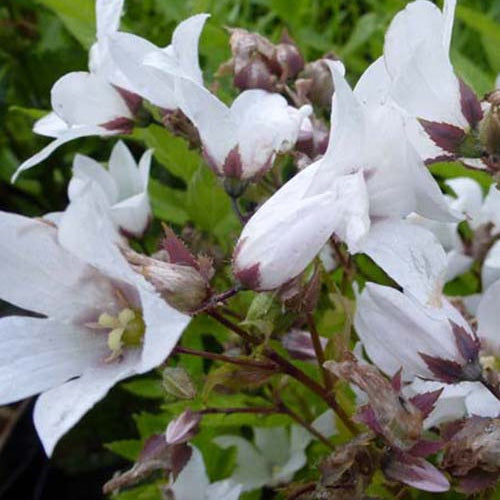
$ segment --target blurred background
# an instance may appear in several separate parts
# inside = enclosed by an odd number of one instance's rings
[[[50,89],[54,82],[67,72],[86,69],[89,48],[94,40],[95,27],[94,0],[1,0],[0,5],[0,209],[35,216],[65,208],[67,183],[74,154],[80,152],[102,161],[107,160],[113,142],[93,138],[74,141],[61,148],[47,160],[27,173],[13,186],[9,180],[18,165],[45,145],[47,140],[32,133],[32,123],[50,109]],[[408,2],[400,0],[125,0],[126,11],[121,28],[144,37],[161,46],[167,45],[177,23],[195,12],[210,12],[212,16],[205,29],[200,43],[201,63],[207,83],[212,83],[218,66],[230,57],[226,27],[237,26],[261,33],[276,42],[286,28],[309,62],[329,52],[344,60],[349,78],[353,84],[367,66],[381,54],[385,30],[393,15]],[[136,396],[118,386],[61,442],[52,461],[46,459],[33,429],[31,419],[32,400],[0,409],[0,500],[49,499],[60,498],[76,500],[101,498],[100,485],[125,463],[100,444],[120,439],[134,438],[136,430],[130,415],[155,407],[155,400]],[[500,0],[459,0],[451,56],[457,72],[481,96],[493,89],[495,79],[500,70]],[[156,215],[161,217],[162,192],[155,189],[152,194]],[[165,170],[155,163],[151,176],[165,180]],[[0,316],[14,312],[10,306],[0,303]],[[222,89],[230,99],[229,87],[221,81]],[[138,154],[143,146],[128,142]],[[149,500],[147,496],[134,498]]]

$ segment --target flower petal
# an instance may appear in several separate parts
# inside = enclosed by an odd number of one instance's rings
[[[145,372],[157,366],[165,360],[172,351],[191,319],[189,315],[180,312],[168,305],[156,292],[148,290],[144,287],[139,287],[139,291],[146,330],[142,352],[140,372]]]
[[[89,157],[76,153],[73,164],[73,175],[68,187],[68,196],[70,201],[78,197],[90,182],[94,182],[103,192],[106,199],[112,204],[118,199],[118,192],[116,184],[110,174],[101,164]]]
[[[60,246],[57,239],[57,230],[46,222],[0,211],[0,255],[2,279],[0,281],[0,298],[27,310],[34,311],[62,321],[93,321],[92,315],[111,303],[114,297],[111,283],[99,275],[96,271]]]
[[[243,485],[243,491],[248,491],[260,488],[269,483],[272,479],[271,472],[267,463],[263,457],[250,442],[239,436],[218,436],[212,442],[223,448],[237,447],[237,455],[236,459],[237,465],[231,477],[236,483]]]
[[[130,110],[118,91],[100,75],[84,72],[73,72],[65,75],[58,80],[52,88],[51,95],[52,106],[55,112],[66,122],[70,125],[89,125],[98,126],[122,118],[133,118]]]
[[[52,111],[42,118],[36,121],[33,128],[34,133],[45,136],[49,137],[56,138],[68,131],[68,124],[63,120],[54,112]]]
[[[422,306],[419,302],[392,288],[368,283],[358,299],[354,323],[359,337],[370,359],[383,371],[391,377],[403,366],[403,380],[411,380],[416,376],[433,379],[433,375],[429,370],[419,353],[423,353],[448,360],[455,360],[460,357],[450,323],[450,319],[461,325],[466,321],[445,301],[442,308]]]
[[[0,319],[0,340],[2,347],[0,351],[0,405],[7,404],[39,393],[65,382],[73,377],[78,376],[92,363],[106,352],[105,338],[85,328],[40,318],[10,316]]]
[[[34,410],[34,423],[46,453],[50,457],[55,446],[61,437],[79,421],[98,401],[102,399],[117,382],[134,374],[135,368],[139,361],[139,350],[129,350],[121,361],[107,364],[103,362],[85,371],[82,376],[54,388],[44,393],[38,398]]]
[[[118,188],[119,194],[119,201],[122,201],[130,197],[144,192],[145,186],[136,162],[130,151],[123,141],[118,141],[112,150],[108,166],[110,174],[114,180]]]
[[[111,61],[108,71],[113,71],[109,77],[118,84],[124,80],[127,89],[141,96],[160,108],[172,110],[178,107],[174,92],[174,75],[178,73],[178,66],[169,58],[172,74],[168,74],[153,66],[144,64],[150,54],[161,54],[157,57],[168,57],[155,45],[141,37],[128,33],[119,32],[108,38],[108,44]]]
[[[271,166],[276,153],[287,151],[291,149],[297,140],[302,121],[313,111],[309,106],[304,106],[299,110],[288,105],[287,101],[280,95],[270,93],[260,89],[251,89],[243,92],[236,98],[230,109],[234,122],[238,124],[237,130],[239,150],[243,165],[243,178],[251,178],[264,168]]]
[[[386,219],[373,223],[367,237],[361,246],[360,250],[368,255],[407,292],[411,293],[423,304],[433,304],[439,301],[444,280],[447,260],[443,249],[433,234],[425,229],[405,221],[394,219]]]
[[[97,35],[97,39],[102,38],[118,30],[123,9],[124,0],[96,0],[96,13]]]
[[[184,74],[200,85],[203,85],[203,76],[199,64],[198,48],[200,35],[206,21],[211,14],[201,13],[190,17],[179,24],[172,35],[172,42],[171,47],[179,66],[183,70]]]
[[[209,481],[202,455],[196,447],[191,446],[192,454],[189,460],[170,487],[171,490],[174,494],[175,500],[205,500],[207,488],[209,487]]]
[[[500,320],[500,279],[489,287],[483,295],[478,307],[477,313],[478,327],[478,335],[482,341],[486,344],[487,348],[498,355],[500,352],[500,337],[498,327]]]
[[[205,88],[186,78],[176,78],[176,94],[179,98],[179,106],[186,116],[194,123],[197,128],[206,152],[217,165],[222,165],[230,151],[237,145],[238,139],[236,133],[237,127],[227,106]]]
[[[118,133],[98,126],[85,126],[77,126],[69,128],[61,135],[51,142],[40,151],[24,162],[20,165],[12,177],[12,182],[15,182],[17,178],[22,172],[27,170],[40,163],[50,156],[54,151],[64,144],[78,138],[97,135],[98,136],[109,136]]]

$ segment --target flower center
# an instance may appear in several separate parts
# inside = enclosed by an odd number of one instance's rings
[[[141,345],[145,330],[145,324],[141,312],[130,308],[126,308],[120,311],[118,315],[114,316],[107,313],[103,313],[99,316],[98,323],[100,327],[110,330],[108,334],[108,346],[111,351],[111,355],[105,361],[113,361],[121,355],[125,347],[137,347]]]

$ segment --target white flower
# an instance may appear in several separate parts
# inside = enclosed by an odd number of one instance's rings
[[[106,136],[129,132],[133,126],[133,122],[137,101],[128,91],[126,87],[119,89],[114,86],[101,67],[95,67],[89,72],[72,72],[61,77],[53,86],[51,92],[51,102],[53,111],[35,123],[33,132],[56,139],[20,165],[13,177],[14,181],[19,174],[43,161],[62,145],[74,139],[93,135]],[[117,29],[124,0],[97,0],[96,5],[97,33],[98,41],[91,51],[91,59],[99,54],[103,57],[103,40],[109,32]]]
[[[500,280],[498,280],[486,290],[481,298],[477,308],[478,334],[485,348],[486,352],[500,359],[500,332],[499,328],[500,320]]]
[[[148,188],[149,174],[152,152],[151,150],[146,151],[137,165],[131,153],[124,143],[119,141],[113,149],[109,161],[107,171],[101,164],[86,156],[76,154],[73,165],[73,176],[68,188],[69,199],[74,200],[86,189],[89,183],[93,183],[94,187],[98,188],[109,205],[111,216],[116,225],[126,232],[135,236],[141,236],[147,227],[151,217],[151,211],[148,194]]]
[[[237,500],[240,496],[242,489],[241,485],[229,479],[216,482],[211,484],[207,475],[203,458],[199,450],[191,445],[192,453],[191,457],[176,479],[169,487],[173,494],[175,500]]]
[[[247,287],[263,290],[276,288],[299,274],[319,252],[332,233],[347,243],[350,253],[365,252],[403,286],[426,300],[431,300],[436,290],[440,288],[445,266],[445,255],[434,236],[426,230],[415,228],[400,219],[414,212],[438,220],[453,220],[439,188],[406,139],[401,117],[395,109],[370,102],[363,104],[356,91],[353,93],[335,63],[330,62],[336,91],[333,99],[330,142],[325,156],[299,173],[272,196],[247,223],[240,237],[234,256],[234,269],[236,277]]]
[[[380,82],[391,83],[381,92],[387,94],[408,113],[407,127],[414,145],[425,160],[442,157],[455,158],[468,157],[467,163],[482,165],[479,160],[473,160],[480,157],[480,151],[477,145],[467,145],[464,141],[470,131],[476,129],[483,115],[479,101],[470,89],[456,76],[449,57],[449,53],[456,0],[445,0],[443,12],[431,2],[426,0],[418,0],[407,5],[405,9],[395,16],[386,34],[383,59],[384,63],[379,67]],[[387,75],[382,77],[385,68]]]
[[[405,389],[405,393],[410,397],[417,395],[442,389],[444,389],[434,406],[434,409],[424,421],[424,427],[427,429],[445,422],[457,420],[475,415],[486,417],[497,417],[500,413],[500,402],[481,384],[477,382],[463,382],[456,384],[444,384],[439,382],[429,381],[425,381],[417,378]]]
[[[354,322],[357,333],[370,359],[385,373],[392,377],[401,367],[403,380],[411,381],[416,377],[445,381],[466,380],[467,375],[473,380],[478,368],[477,357],[478,347],[469,325],[456,309],[442,297],[440,306],[423,305],[415,299],[389,287],[368,283],[358,298]],[[466,345],[469,352],[461,352],[459,344]]]
[[[232,479],[243,486],[243,491],[248,491],[267,486],[274,487],[292,480],[296,472],[300,470],[307,462],[305,450],[313,439],[312,435],[302,427],[293,424],[289,430],[285,427],[253,428],[254,436],[254,444],[239,436],[218,436],[213,440],[217,445],[223,448],[237,447],[236,468],[232,475]],[[313,426],[327,438],[336,432],[333,413],[328,410],[313,422]]]
[[[198,45],[201,32],[209,14],[197,14],[180,23],[174,31],[171,44],[164,48],[160,48],[141,37],[128,33],[119,32],[109,33],[106,40],[109,56],[106,60],[105,68],[109,79],[117,85],[122,86],[146,99],[155,105],[165,110],[176,110],[179,106],[178,98],[175,94],[175,76],[180,75],[191,80],[199,85],[203,85],[203,78],[198,59]],[[143,64],[147,61],[153,61],[154,65],[150,64]]]
[[[447,264],[446,269],[445,281],[449,281],[468,270],[473,262],[473,258],[466,254],[466,250],[458,231],[459,224],[456,222],[443,222],[435,221],[421,217],[415,214],[411,214],[408,219],[414,224],[418,225],[425,228],[433,233],[441,244],[446,253]],[[477,182],[469,178],[455,178],[445,181],[447,185],[453,189],[456,197],[446,196],[447,202],[451,209],[467,218],[472,228],[478,228],[478,218],[483,205],[483,196],[481,187]]]
[[[297,109],[289,105],[284,97],[259,89],[253,89],[242,92],[229,107],[204,87],[191,79],[177,77],[176,84],[181,109],[197,128],[202,142],[205,157],[209,164],[218,175],[245,180],[251,179],[263,174],[272,167],[276,154],[291,150],[297,141],[303,121],[311,114],[312,108],[308,105]]]
[[[132,375],[149,371],[168,357],[190,318],[167,305],[141,276],[133,272],[115,243],[120,238],[108,216],[107,208],[87,190],[72,203],[60,220],[59,229],[43,221],[0,212],[0,259],[1,265],[0,298],[19,307],[40,314],[44,317],[11,316],[0,319],[0,337],[2,345],[0,356],[0,404],[5,404],[40,393],[34,412],[34,422],[46,452],[50,455],[59,439],[98,401],[119,381]]]

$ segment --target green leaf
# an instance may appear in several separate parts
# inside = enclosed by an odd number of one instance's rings
[[[148,148],[154,149],[154,156],[170,173],[182,179],[186,182],[189,182],[201,163],[201,159],[199,153],[193,150],[190,150],[186,142],[182,139],[173,135],[163,127],[153,124],[146,128],[134,130],[134,135],[145,142]]]
[[[429,169],[433,176],[439,177],[445,179],[460,177],[468,177],[477,181],[482,187],[484,192],[486,193],[493,182],[491,175],[487,171],[472,170],[457,162],[441,162],[430,165]]]
[[[206,165],[201,165],[193,175],[188,185],[187,198],[187,208],[190,218],[196,225],[200,229],[211,233],[215,233],[219,232],[221,239],[227,241],[228,231],[239,225],[238,221],[232,212],[231,203],[229,197],[219,183],[214,173]]]
[[[85,48],[89,48],[94,42],[96,38],[95,15],[95,2],[92,0],[37,0],[37,2],[54,11],[64,24],[68,30]]]
[[[494,78],[486,73],[476,64],[472,60],[456,51],[452,49],[451,58],[454,66],[457,72],[468,84],[472,86],[476,93],[481,96],[492,90]]]
[[[122,383],[121,385],[124,389],[133,394],[142,397],[149,399],[162,399],[165,395],[161,383],[158,379],[150,378],[141,378],[130,381]]]
[[[500,44],[500,31],[498,23],[497,23],[484,14],[476,10],[459,4],[456,8],[456,17],[462,21],[467,26],[478,31],[483,35],[496,41],[497,44]]]
[[[378,18],[376,14],[372,12],[364,15],[360,17],[348,41],[341,49],[340,54],[342,57],[346,57],[366,43],[378,28]]]
[[[143,446],[143,443],[139,440],[120,440],[109,443],[105,443],[105,447],[114,453],[132,462],[136,461]]]
[[[180,190],[169,187],[154,179],[150,179],[149,186],[149,194],[152,206],[154,216],[158,218],[175,224],[184,225],[189,218],[188,214],[185,208],[185,191]]]
[[[32,108],[27,108],[20,106],[12,106],[9,108],[9,112],[15,112],[34,120],[37,120],[43,117],[49,113],[49,111]]]

